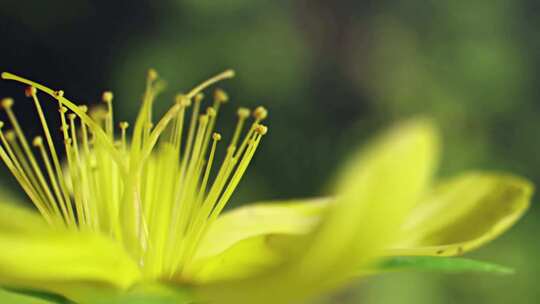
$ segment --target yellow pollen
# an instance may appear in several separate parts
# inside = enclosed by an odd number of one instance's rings
[[[119,127],[122,129],[127,129],[129,127],[129,123],[125,121],[123,121],[119,123]]]
[[[105,91],[104,93],[103,91],[102,97],[102,101],[106,103],[108,103],[112,102],[113,98],[113,93],[110,91]]]
[[[199,102],[200,102],[204,99],[204,95],[203,93],[199,93],[195,95],[194,99],[196,103]]]
[[[12,107],[14,103],[14,100],[11,98],[3,98],[1,102],[1,105],[5,108],[7,109]]]
[[[262,125],[258,125],[255,127],[255,131],[260,134],[263,135],[265,135],[267,133],[268,129],[266,126]]]
[[[260,106],[256,108],[253,113],[254,118],[258,119],[257,120],[257,121],[261,121],[265,119],[267,117],[268,113],[266,109],[264,107]]]
[[[206,109],[208,110],[207,111],[206,114],[210,117],[215,117],[217,114],[216,110],[214,108],[210,107]]]
[[[221,103],[225,103],[229,100],[229,96],[228,95],[224,90],[220,89],[216,89],[214,92],[214,100],[217,102]]]
[[[36,136],[33,140],[32,142],[33,146],[37,147],[42,145],[43,144],[43,140],[41,136]]]
[[[148,70],[148,74],[147,76],[150,81],[153,81],[157,79],[158,78],[158,74],[156,70],[151,68],[151,69]]]
[[[250,113],[251,113],[249,109],[244,107],[240,107],[237,111],[237,115],[241,118],[244,119],[249,117]]]
[[[175,99],[178,105],[185,107],[189,107],[191,105],[191,101],[186,95],[182,94],[178,94]]]

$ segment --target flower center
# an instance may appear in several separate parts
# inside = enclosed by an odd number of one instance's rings
[[[33,101],[43,132],[32,140],[33,150],[13,111],[13,98],[2,99],[12,130],[3,131],[4,122],[0,122],[0,157],[17,180],[46,221],[53,227],[97,231],[120,241],[139,263],[145,274],[151,277],[180,275],[196,254],[199,242],[224,208],[246,170],[267,128],[260,123],[268,114],[262,106],[251,112],[245,108],[238,108],[238,121],[218,170],[214,165],[221,135],[214,130],[221,105],[228,101],[227,93],[219,89],[215,90],[212,104],[202,111],[203,97],[202,90],[219,81],[233,76],[233,71],[227,71],[207,80],[186,94],[179,94],[170,109],[154,124],[152,106],[163,85],[154,70],[150,70],[141,108],[135,122],[129,144],[127,138],[129,123],[119,122],[119,137],[114,136],[113,93],[107,91],[101,96],[105,106],[88,111],[85,105],[78,106],[64,97],[63,91],[56,91],[13,74],[3,73],[2,78],[16,81],[29,85],[25,92]],[[54,144],[53,137],[38,97],[38,90],[50,95],[58,101],[65,162],[63,166]],[[251,113],[254,119],[250,127],[243,131]]]

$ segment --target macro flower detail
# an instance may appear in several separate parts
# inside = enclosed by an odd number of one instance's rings
[[[268,116],[265,108],[238,108],[236,125],[226,145],[215,130],[220,107],[230,99],[224,91],[215,89],[212,103],[205,110],[202,91],[216,82],[233,77],[233,71],[226,71],[204,82],[185,94],[178,94],[173,104],[161,118],[154,120],[152,107],[163,85],[155,71],[150,70],[141,107],[133,127],[122,121],[115,132],[112,92],[102,93],[103,107],[92,111],[69,100],[62,92],[9,73],[3,73],[2,78],[27,84],[26,95],[34,105],[43,132],[29,141],[17,120],[13,98],[6,98],[1,102],[9,121],[0,128],[0,156],[40,214],[0,201],[0,285],[19,290],[36,290],[62,296],[76,303],[119,303],[127,296],[150,296],[168,299],[172,303],[289,303],[306,299],[332,290],[355,278],[387,271],[379,262],[396,257],[436,257],[461,255],[490,241],[511,227],[527,209],[533,186],[523,178],[502,173],[469,172],[442,182],[432,182],[438,159],[439,141],[436,129],[430,121],[418,119],[398,124],[354,154],[337,176],[333,195],[322,198],[258,203],[223,213],[268,129],[262,122]],[[51,97],[58,103],[64,161],[55,145],[56,127],[49,126],[42,107],[42,92]]]

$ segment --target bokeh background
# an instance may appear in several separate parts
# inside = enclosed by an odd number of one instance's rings
[[[232,126],[235,106],[265,105],[270,111],[270,131],[238,193],[234,196],[233,205],[257,199],[274,199],[323,195],[330,178],[345,157],[377,130],[399,119],[417,115],[429,115],[437,120],[444,135],[444,157],[440,175],[445,176],[470,168],[511,171],[528,177],[540,185],[540,106],[539,99],[540,43],[540,2],[533,0],[345,1],[305,0],[119,0],[115,1],[65,0],[0,0],[0,69],[15,72],[65,90],[67,95],[87,104],[96,103],[103,89],[112,89],[115,93],[116,116],[120,119],[132,119],[139,104],[147,68],[154,67],[170,85],[156,106],[163,110],[177,93],[226,68],[233,67],[238,78],[223,85],[233,99],[219,125],[222,129]],[[537,303],[540,298],[540,286],[538,282],[540,247],[540,208],[534,205],[529,214],[509,233],[471,256],[517,268],[517,274],[511,277],[480,275],[394,274],[365,280],[320,303],[361,303],[374,304],[397,303]],[[16,105],[20,110],[26,107],[20,86],[0,82],[0,95],[22,99]],[[24,124],[31,134],[37,119],[32,115],[21,115]],[[6,188],[12,188],[13,180],[7,176],[1,180]]]

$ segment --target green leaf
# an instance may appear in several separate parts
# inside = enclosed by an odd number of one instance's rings
[[[9,291],[4,289],[0,289],[0,303],[19,304],[50,304],[57,303],[55,304],[64,303],[68,302],[57,301],[51,298],[46,297],[42,297],[39,295],[35,295],[31,293],[21,293],[14,291]]]
[[[82,303],[91,304],[187,304],[194,303],[190,289],[186,287],[182,288],[174,285],[169,285],[158,283],[143,283],[133,287],[128,291],[120,293],[97,293],[93,295],[89,295],[86,299],[81,300]]]
[[[48,303],[66,304],[70,304],[74,302],[72,302],[64,297],[60,295],[43,291],[31,289],[22,289],[8,288],[6,287],[5,289],[10,292],[29,297],[44,300]]]
[[[410,257],[395,257],[387,259],[377,266],[377,270],[384,271],[413,271],[430,272],[453,273],[477,272],[484,273],[490,273],[504,275],[513,274],[514,270],[510,268],[503,266],[487,262],[464,258],[448,257],[414,256]]]

